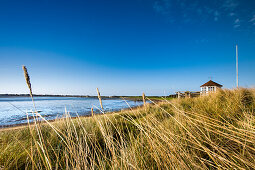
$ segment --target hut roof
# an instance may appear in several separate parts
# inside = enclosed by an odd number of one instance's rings
[[[209,86],[213,86],[222,87],[222,85],[215,82],[211,80],[209,81],[199,87]]]

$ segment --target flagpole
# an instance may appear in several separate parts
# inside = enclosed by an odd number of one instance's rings
[[[238,45],[236,45],[236,83],[237,89],[239,85],[238,74]]]

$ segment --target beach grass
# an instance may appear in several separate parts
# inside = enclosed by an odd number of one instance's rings
[[[201,97],[166,100],[157,103],[147,104],[141,107],[109,114],[95,115],[92,117],[78,117],[72,120],[66,111],[66,118],[51,122],[47,122],[30,125],[15,129],[9,128],[0,132],[0,169],[118,169],[255,169],[255,121],[254,117],[255,105],[255,89],[240,89],[222,90],[216,93]]]

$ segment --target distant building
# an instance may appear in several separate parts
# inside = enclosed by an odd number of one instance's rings
[[[201,93],[200,91],[201,95],[204,95],[214,92],[218,91],[216,90],[222,87],[222,85],[215,82],[211,80],[200,86],[201,88]]]

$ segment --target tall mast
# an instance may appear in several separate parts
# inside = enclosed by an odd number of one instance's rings
[[[236,45],[236,83],[237,89],[239,85],[238,78],[238,45]]]

